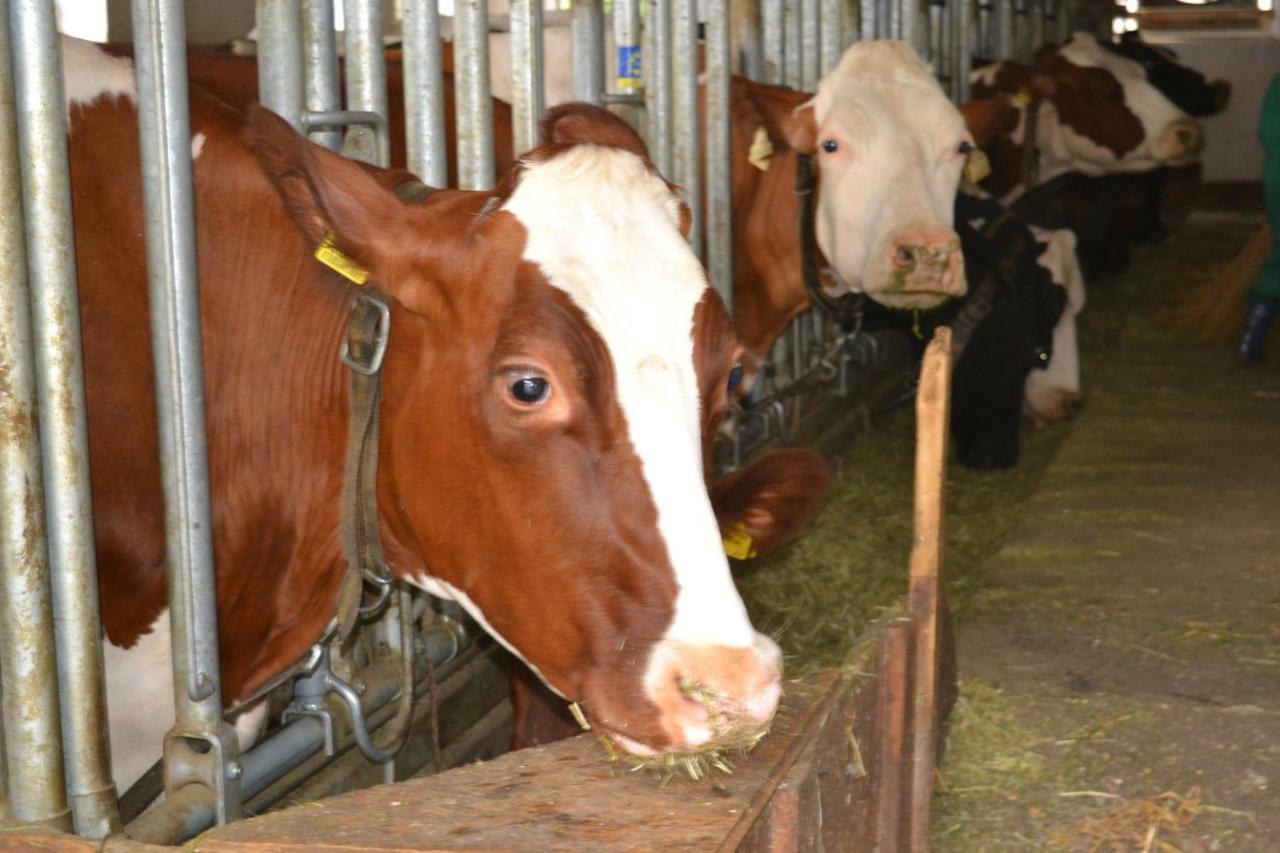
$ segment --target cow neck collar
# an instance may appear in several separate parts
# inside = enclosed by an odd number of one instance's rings
[[[954,319],[948,324],[952,331],[952,343],[953,365],[958,362],[976,329],[989,314],[994,301],[998,275],[994,269],[989,269],[982,282],[965,303]],[[984,226],[981,233],[984,239],[991,241],[1003,225],[1013,218],[1012,211],[1006,210]]]
[[[802,276],[805,289],[811,304],[839,324],[847,331],[860,324],[865,300],[864,294],[847,293],[834,298],[827,294],[820,281],[815,232],[816,176],[810,155],[798,152],[794,192],[799,200],[797,207],[797,222],[802,258]],[[827,273],[830,268],[824,265],[822,272]]]

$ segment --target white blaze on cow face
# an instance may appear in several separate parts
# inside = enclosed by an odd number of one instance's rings
[[[505,207],[529,232],[523,258],[536,263],[551,285],[564,291],[584,314],[608,350],[615,370],[617,399],[657,513],[657,526],[678,586],[673,619],[649,662],[650,673],[669,670],[675,660],[685,677],[706,681],[699,669],[722,652],[732,652],[744,669],[733,677],[761,696],[742,696],[742,704],[776,705],[776,687],[780,674],[776,646],[753,629],[733,582],[703,477],[699,388],[694,360],[694,313],[708,286],[706,276],[679,229],[679,206],[668,186],[635,155],[613,148],[581,144],[544,162],[529,164]],[[695,747],[706,740],[696,720],[663,720],[678,747]],[[654,690],[671,685],[665,678],[648,695],[663,708]]]
[[[136,87],[132,60],[125,57],[112,56],[95,43],[64,36],[61,39],[62,64],[64,80],[64,90],[68,119],[73,105],[87,105],[103,97],[122,97],[136,101]]]
[[[929,308],[965,292],[963,264],[953,224],[953,205],[966,157],[965,148],[972,140],[963,118],[910,47],[899,41],[857,42],[846,51],[836,69],[822,79],[812,103],[817,130],[817,157],[821,175],[815,231],[818,245],[846,289],[863,292],[892,308]]]
[[[1053,173],[1075,170],[1091,174],[1144,171],[1163,166],[1178,166],[1194,162],[1203,148],[1203,131],[1200,124],[1177,107],[1148,81],[1145,69],[1138,63],[1103,48],[1092,34],[1077,33],[1058,52],[1076,66],[1104,68],[1115,77],[1123,89],[1125,104],[1140,121],[1143,131],[1142,144],[1118,157],[1111,149],[1100,146],[1066,126],[1053,124],[1048,132],[1061,148],[1058,156],[1066,162],[1053,164]],[[1042,117],[1042,121],[1054,119],[1051,108]]]

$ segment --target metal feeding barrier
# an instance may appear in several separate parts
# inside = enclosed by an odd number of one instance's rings
[[[387,779],[430,761],[437,766],[475,754],[476,737],[442,751],[438,705],[456,693],[447,682],[499,677],[456,607],[407,594],[371,593],[362,634],[349,653],[338,653],[327,636],[267,688],[293,694],[283,723],[241,756],[220,688],[187,96],[184,6],[175,0],[132,0],[153,346],[165,509],[176,724],[164,741],[163,802],[127,824],[131,836],[172,843],[316,785],[318,776],[360,765]],[[42,824],[99,838],[125,828],[110,770],[86,438],[87,433],[59,44],[52,0],[10,0],[0,18],[0,364],[0,572],[0,823]],[[810,91],[858,38],[902,38],[929,60],[952,99],[967,99],[969,71],[975,57],[1029,59],[1039,41],[1067,34],[1069,5],[1060,0],[760,0],[757,17],[733,22],[727,0],[612,0],[578,0],[571,10],[574,97],[616,108],[639,126],[659,170],[684,188],[694,217],[690,238],[729,308],[733,297],[729,74],[739,62],[753,79]],[[389,165],[391,143],[381,1],[346,0],[342,72],[332,0],[257,0],[260,100],[317,143],[373,164]],[[725,461],[734,466],[761,443],[796,441],[806,420],[830,416],[829,400],[866,421],[854,380],[879,362],[883,342],[854,323],[838,324],[815,308],[796,318],[779,341],[757,398],[732,422]],[[436,0],[403,0],[402,45],[407,166],[430,185],[444,186],[448,175],[441,22]],[[487,0],[459,0],[453,26],[457,186],[485,190],[495,182]],[[544,102],[542,0],[511,0],[512,134],[516,153],[533,147]],[[391,718],[402,666],[412,666],[416,693],[429,698],[433,741],[398,763],[370,734]],[[502,722],[490,707],[480,706],[489,737]]]

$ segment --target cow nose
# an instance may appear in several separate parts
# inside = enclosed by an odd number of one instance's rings
[[[749,746],[765,731],[777,708],[781,693],[780,653],[773,641],[758,634],[753,647],[698,646],[664,642],[656,652],[648,680],[650,697],[662,713],[661,723],[669,738],[669,751],[681,752]]]
[[[891,268],[902,275],[902,291],[939,293],[948,296],[962,296],[966,289],[959,237],[953,231],[940,229],[899,234],[892,240],[889,256]]]

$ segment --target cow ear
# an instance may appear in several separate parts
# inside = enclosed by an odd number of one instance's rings
[[[756,85],[752,87],[751,96],[769,129],[771,139],[784,141],[786,145],[800,153],[811,154],[816,152],[817,125],[813,100],[810,95],[776,87]]]
[[[282,200],[287,211],[311,249],[329,244],[339,251],[338,257],[351,262],[352,274],[342,273],[350,278],[362,271],[387,273],[399,229],[406,220],[404,203],[390,190],[379,184],[365,167],[306,140],[280,117],[256,104],[249,111],[246,132],[247,143]]]
[[[827,493],[830,483],[829,465],[818,454],[802,449],[784,449],[767,454],[745,468],[716,479],[708,491],[723,535],[728,535],[741,525],[749,536],[757,553],[767,553],[795,536],[816,513]]]

